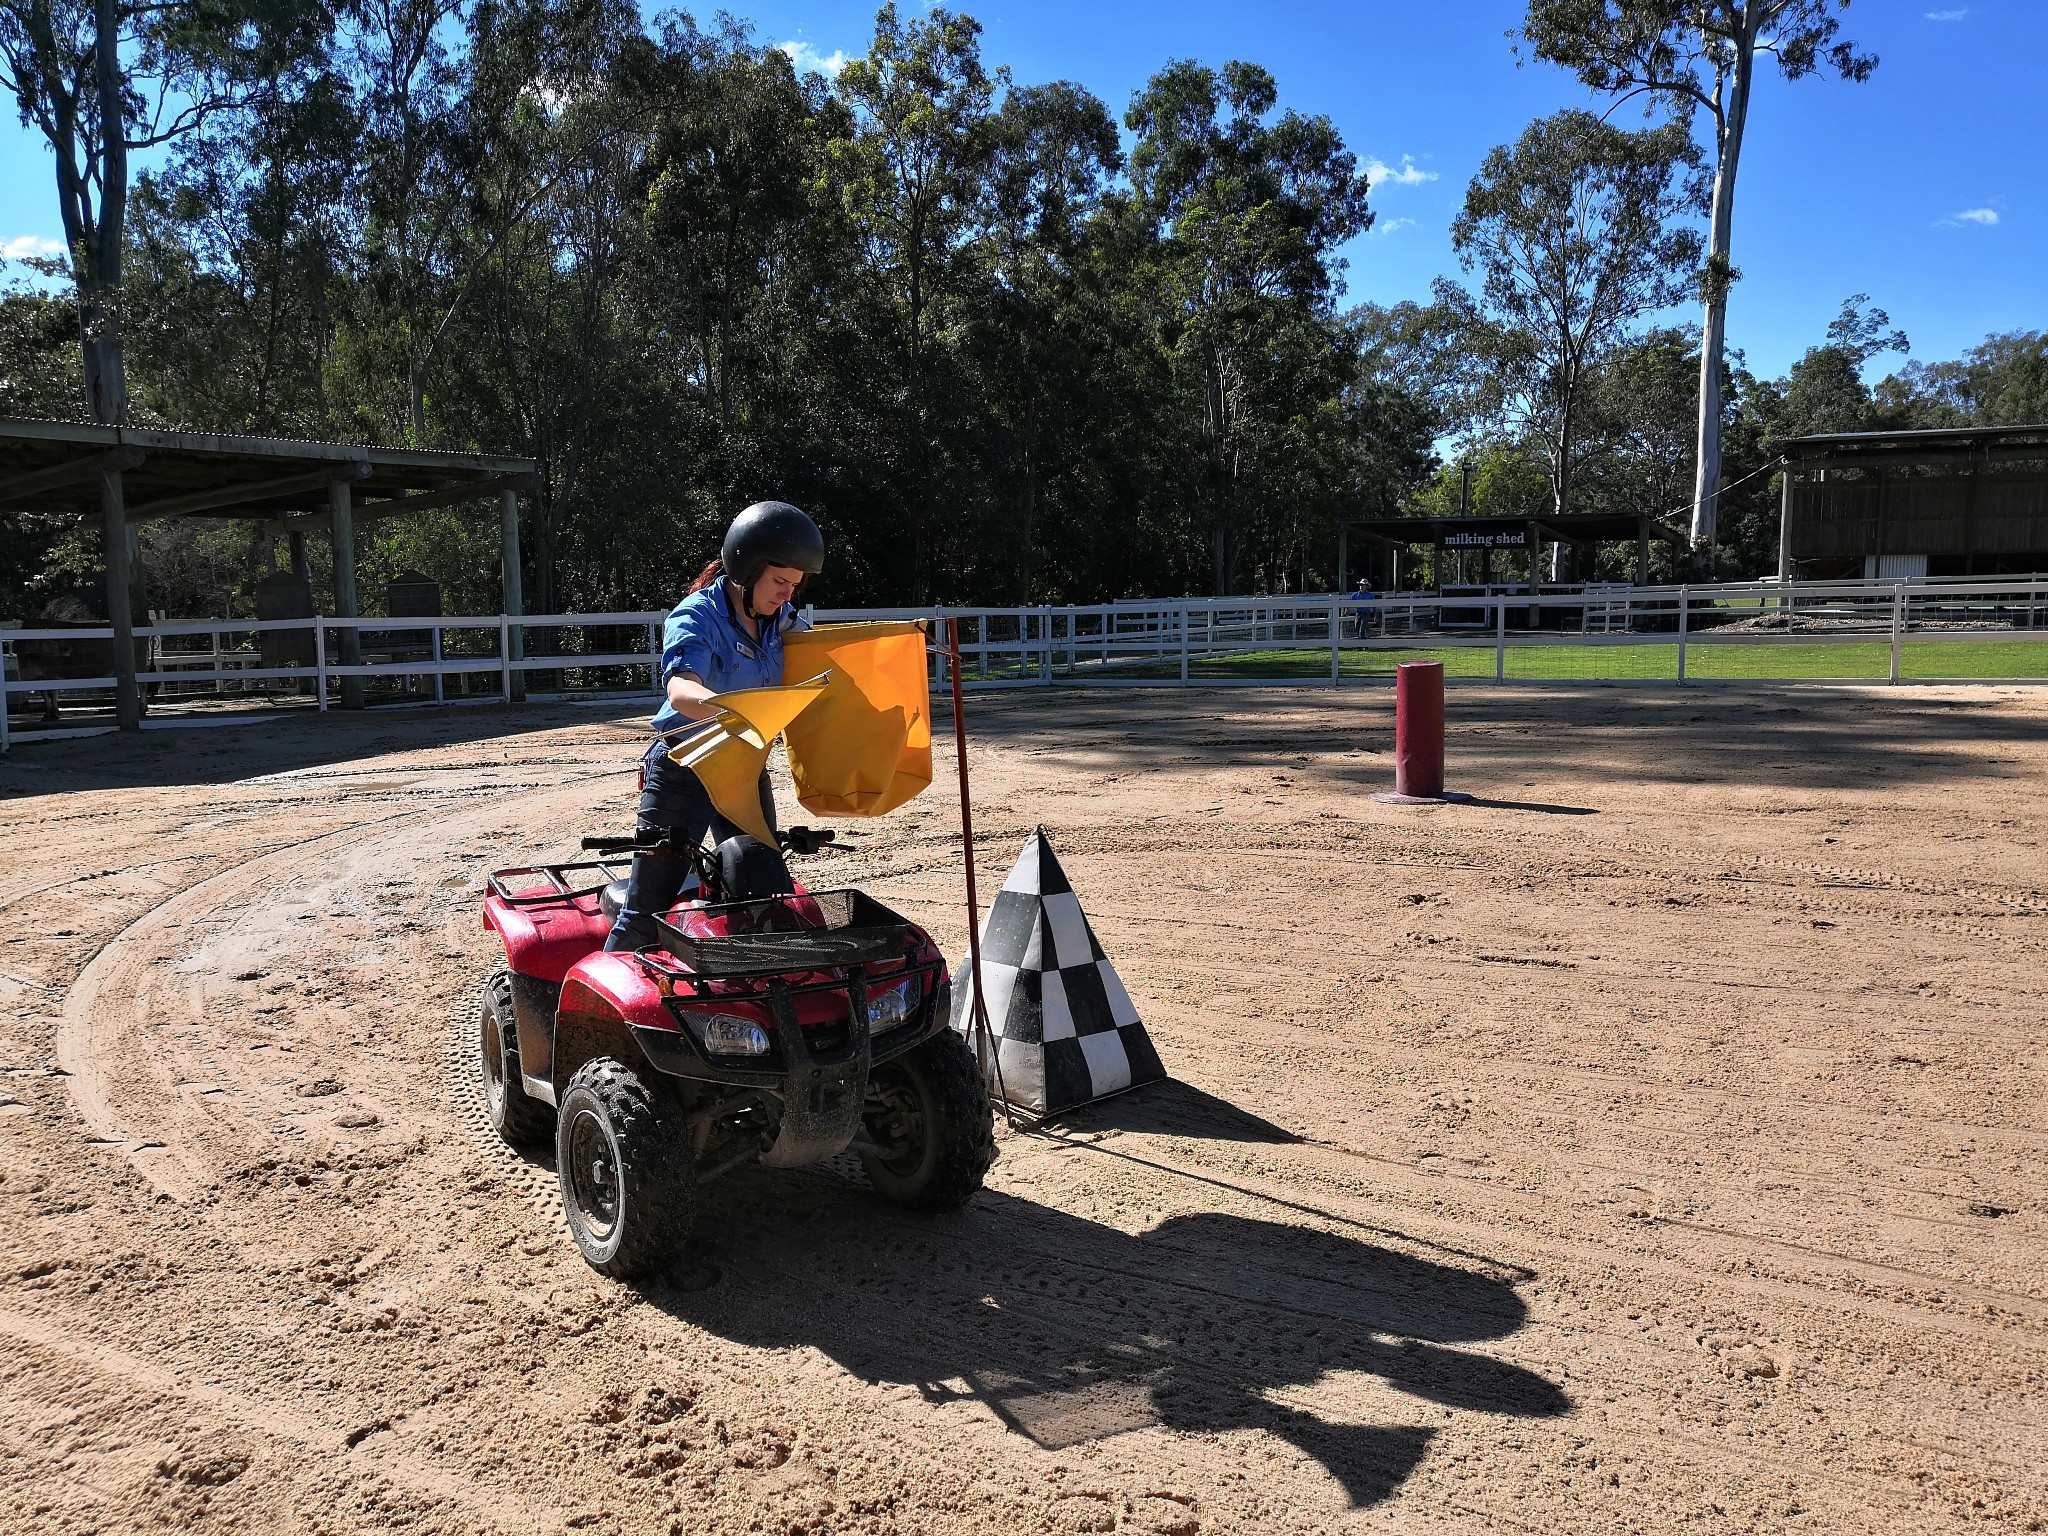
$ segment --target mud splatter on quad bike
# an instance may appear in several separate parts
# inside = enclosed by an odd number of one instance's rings
[[[658,942],[636,952],[603,952],[624,886],[604,860],[502,869],[489,876],[483,921],[504,941],[508,965],[486,983],[475,1033],[476,1063],[493,1126],[515,1147],[553,1144],[570,1233],[593,1268],[620,1278],[649,1273],[676,1259],[693,1223],[697,1189],[743,1163],[783,1168],[815,1163],[855,1148],[872,1186],[895,1204],[929,1212],[957,1209],[980,1187],[994,1156],[991,1110],[971,1048],[950,1026],[950,977],[943,957],[924,930],[857,889],[807,890],[793,881],[779,882],[786,894],[748,895],[747,882],[764,856],[784,876],[780,859],[754,840],[733,838],[712,851],[688,850],[696,878],[677,906],[657,920]],[[798,827],[777,835],[789,852],[812,853],[832,835]],[[646,845],[627,839],[585,838],[585,850],[615,854]]]

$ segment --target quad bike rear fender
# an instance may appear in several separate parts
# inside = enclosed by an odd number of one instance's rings
[[[602,949],[611,925],[598,909],[595,893],[567,893],[542,901],[499,896],[495,891],[484,902],[484,926],[498,935],[505,948],[509,970],[558,986],[572,966],[587,955]]]

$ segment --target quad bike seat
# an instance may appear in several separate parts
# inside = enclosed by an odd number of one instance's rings
[[[738,836],[721,841],[716,850],[718,880],[727,901],[749,901],[793,894],[796,890],[793,878],[780,850],[750,837]],[[625,903],[628,880],[615,880],[604,887],[599,896],[599,909],[606,919],[615,922]],[[694,870],[686,881],[679,899],[689,899],[697,895],[701,884]]]

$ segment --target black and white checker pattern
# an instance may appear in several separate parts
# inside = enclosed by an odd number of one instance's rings
[[[1115,968],[1105,956],[1041,827],[1033,833],[985,919],[981,937],[983,985],[1001,1069],[1000,1088],[993,1063],[984,1063],[992,1093],[1005,1092],[1010,1103],[1044,1117],[1167,1075]],[[957,976],[954,1026],[975,1043],[972,1028],[973,980]]]

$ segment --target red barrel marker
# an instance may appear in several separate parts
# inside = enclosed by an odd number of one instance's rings
[[[1374,794],[1374,800],[1400,804],[1469,802],[1472,795],[1445,789],[1444,709],[1444,673],[1441,661],[1400,662],[1396,677],[1396,701],[1395,790]]]

